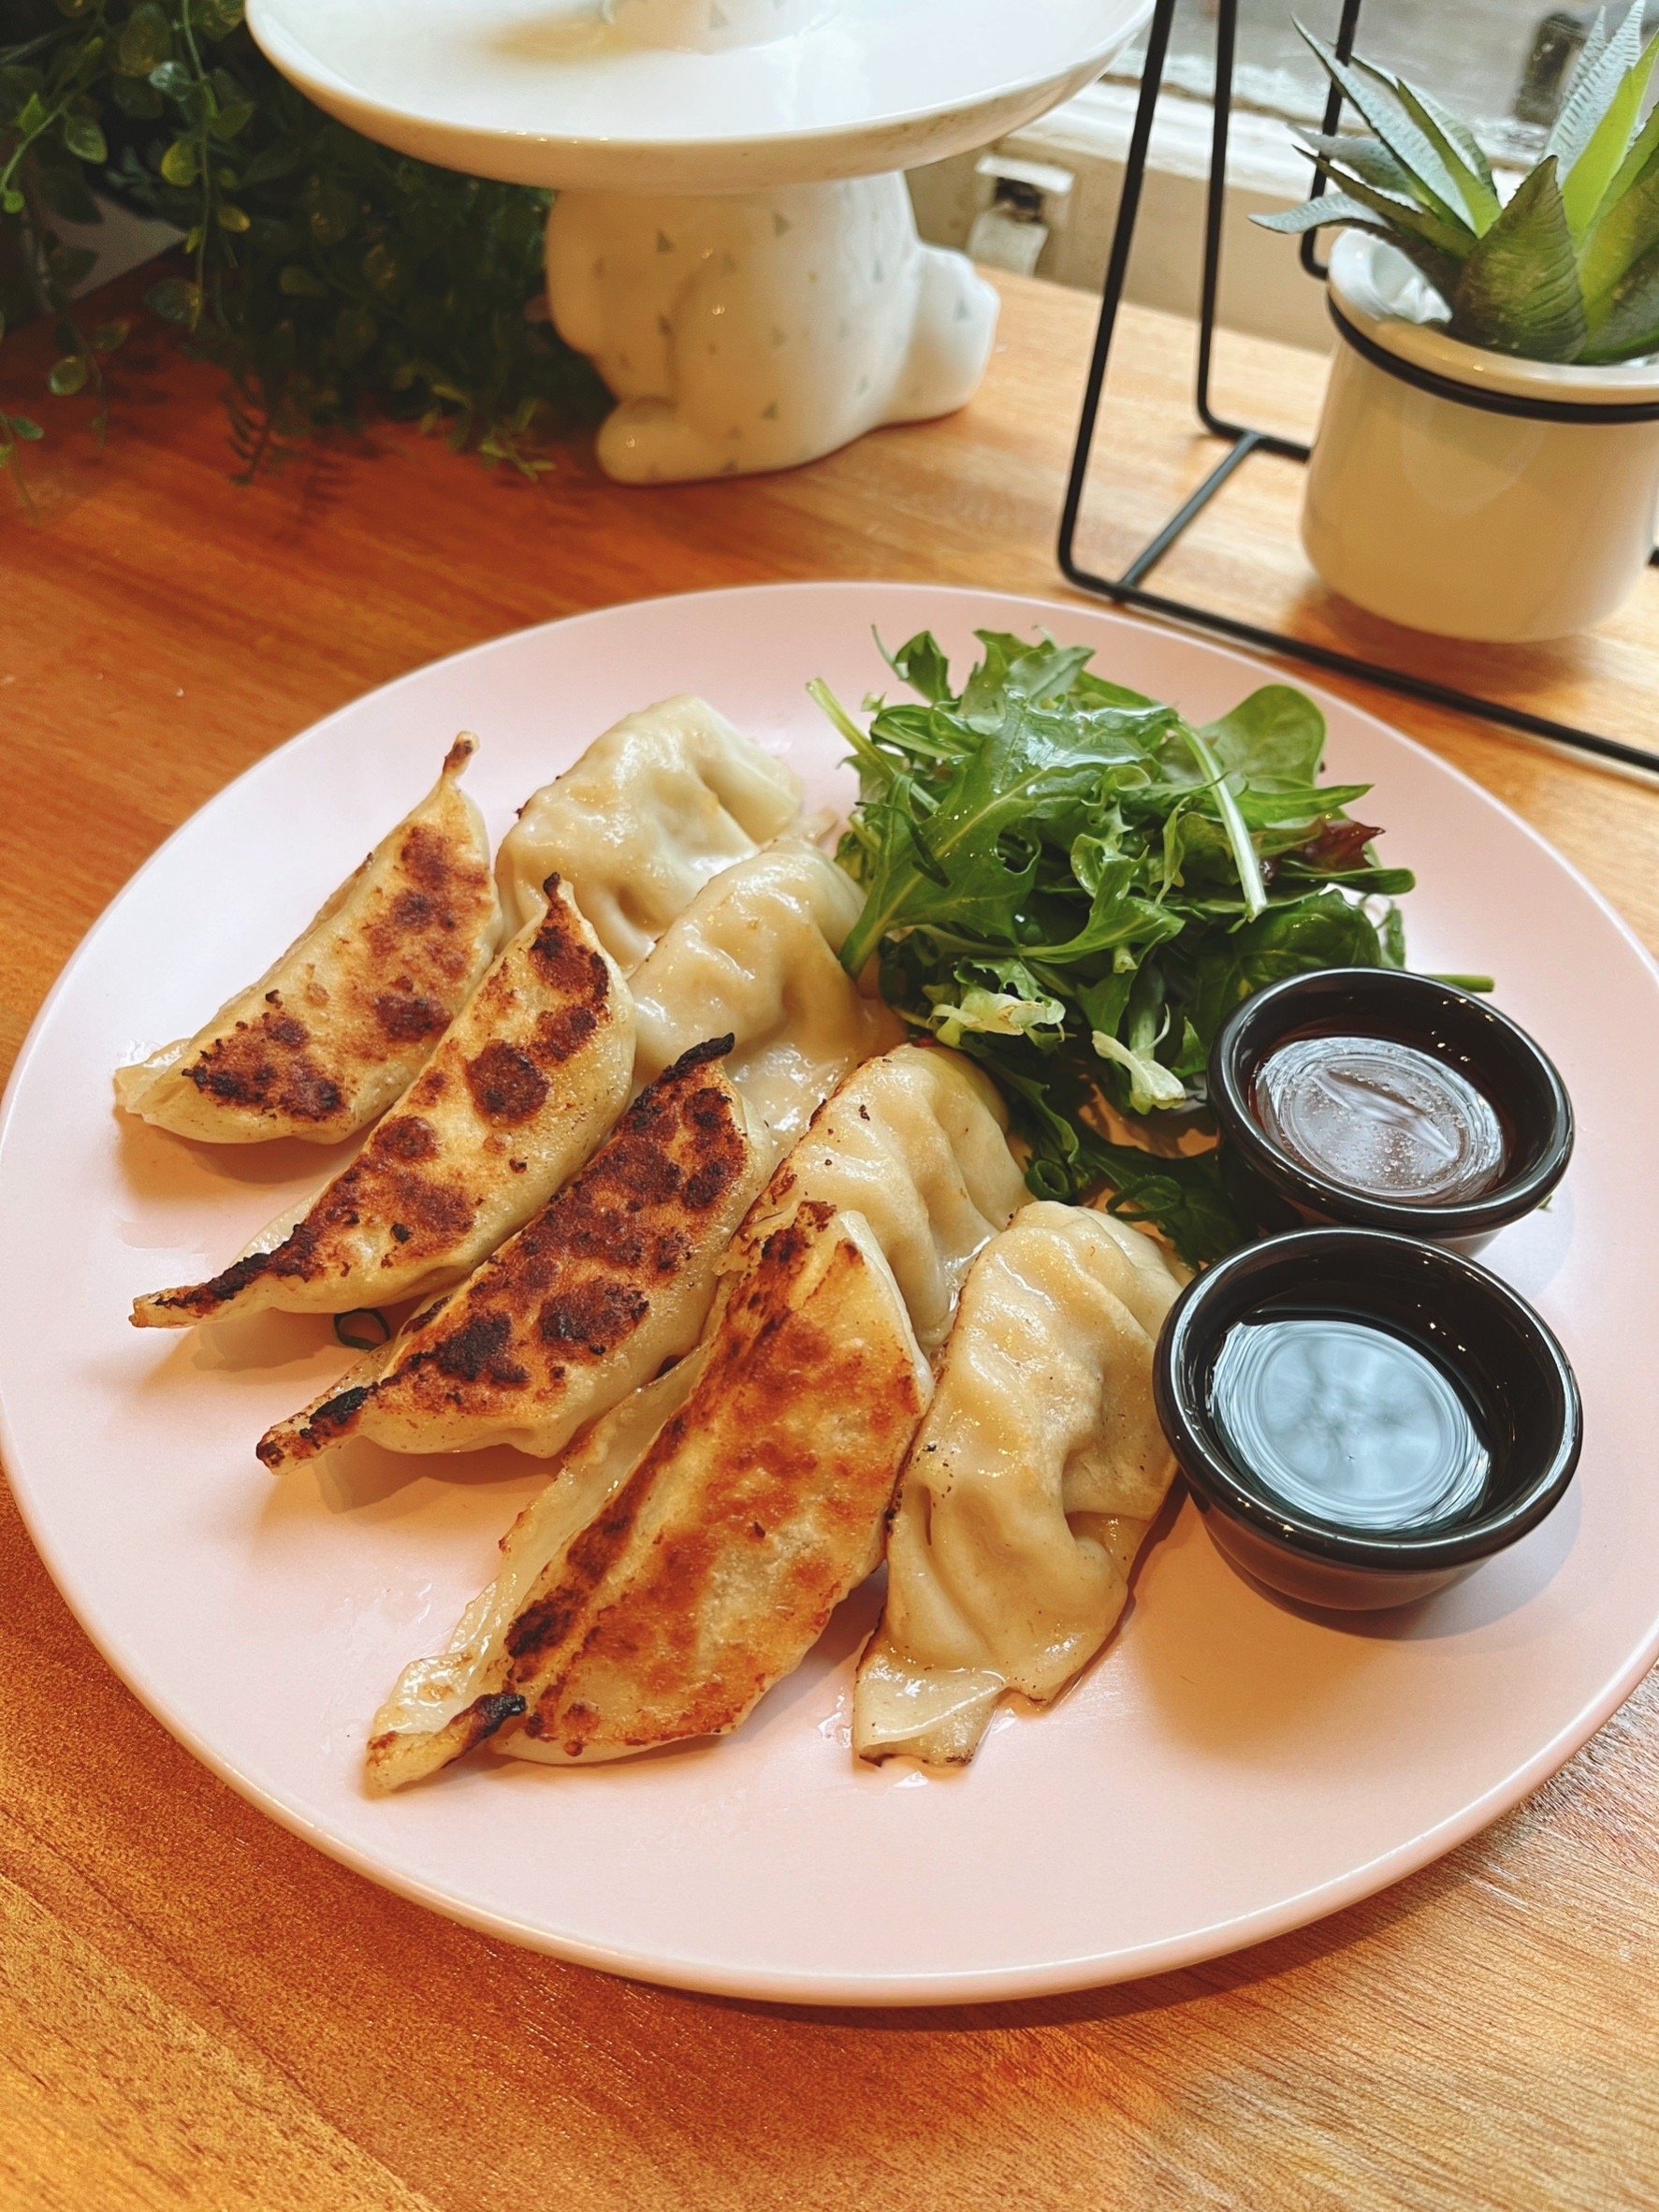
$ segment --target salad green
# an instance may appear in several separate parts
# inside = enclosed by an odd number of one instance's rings
[[[1208,1047],[1225,1016],[1252,992],[1284,976],[1330,966],[1403,965],[1404,935],[1393,899],[1412,887],[1410,873],[1379,866],[1371,848],[1378,831],[1346,813],[1369,786],[1319,784],[1326,724],[1315,704],[1290,686],[1268,685],[1208,725],[1089,673],[1090,651],[982,630],[982,657],[958,691],[938,642],[924,633],[888,658],[915,702],[866,701],[866,732],[821,682],[809,689],[851,745],[861,793],[837,856],[866,895],[841,957],[852,974],[879,955],[882,994],[907,1022],[977,1058],[997,1078],[1031,1155],[1027,1181],[1040,1196],[1078,1199],[1106,1187],[1125,1215],[1155,1224],[1195,1264],[1243,1240],[1210,1154],[1173,1157],[1110,1140],[1102,1103],[1150,1133],[1175,1110],[1201,1108]]]

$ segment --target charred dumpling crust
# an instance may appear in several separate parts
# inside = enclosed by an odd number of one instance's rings
[[[242,1144],[290,1136],[325,1144],[349,1137],[375,1119],[408,1086],[473,990],[497,946],[501,923],[485,823],[458,783],[477,742],[463,735],[450,749],[434,790],[381,842],[272,968],[200,1030],[114,1077],[120,1105],[155,1126],[197,1141]]]
[[[339,1312],[425,1294],[464,1277],[579,1167],[612,1125],[629,1092],[633,1059],[633,1011],[627,987],[557,878],[548,879],[544,914],[505,947],[401,1101],[372,1131],[357,1157],[301,1215],[209,1281],[137,1300],[133,1318],[138,1326],[180,1327],[234,1311]]]
[[[590,1430],[504,1543],[508,1573],[468,1614],[450,1654],[415,1665],[378,1719],[369,1750],[370,1783],[385,1790],[429,1773],[489,1736],[517,1754],[560,1762],[604,1759],[735,1727],[768,1688],[797,1666],[843,1597],[872,1570],[899,1466],[930,1396],[931,1375],[881,1251],[859,1219],[808,1201],[749,1253],[742,1273],[729,1280],[698,1350]],[[450,1692],[453,1708],[423,1725],[418,1706],[430,1684]]]
[[[743,1104],[720,1064],[733,1042],[729,1035],[691,1048],[642,1094],[587,1165],[464,1285],[414,1320],[387,1347],[349,1373],[313,1406],[269,1432],[257,1449],[269,1467],[312,1456],[356,1433],[394,1450],[458,1451],[499,1441],[545,1457],[558,1452],[576,1430],[694,1344],[706,1314],[719,1259],[764,1176],[766,1159],[749,1133]]]
[[[880,1247],[830,1207],[808,1203],[768,1239],[729,1298],[707,1360],[685,1405],[667,1424],[633,1477],[571,1549],[562,1579],[517,1618],[508,1637],[509,1691],[526,1701],[511,1749],[562,1761],[610,1757],[736,1727],[768,1688],[797,1666],[842,1599],[872,1568],[899,1465],[927,1403],[931,1379]]]

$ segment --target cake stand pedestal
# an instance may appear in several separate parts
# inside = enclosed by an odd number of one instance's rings
[[[779,469],[813,459],[880,425],[950,413],[971,397],[990,358],[997,299],[964,256],[919,241],[902,169],[982,144],[1033,119],[1094,78],[1150,13],[1151,0],[248,0],[248,23],[270,59],[325,110],[396,150],[466,172],[556,189],[546,244],[549,309],[561,338],[592,359],[618,403],[599,434],[600,464],[618,480],[656,484]]]

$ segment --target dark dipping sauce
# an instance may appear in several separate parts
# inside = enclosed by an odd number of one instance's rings
[[[1426,1530],[1465,1520],[1480,1509],[1492,1469],[1492,1455],[1463,1389],[1433,1354],[1402,1332],[1344,1315],[1278,1309],[1250,1317],[1230,1328],[1216,1355],[1210,1386],[1212,1414],[1244,1482],[1269,1500],[1307,1518],[1359,1531]]]
[[[1507,1151],[1503,1125],[1491,1100],[1455,1069],[1423,1052],[1387,1037],[1313,1034],[1290,1038],[1266,1055],[1251,1082],[1249,1102],[1253,1116],[1268,1138],[1297,1165],[1351,1191],[1405,1205],[1438,1206],[1463,1203],[1493,1188],[1505,1176]]]

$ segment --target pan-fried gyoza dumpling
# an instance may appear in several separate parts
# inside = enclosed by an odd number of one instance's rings
[[[594,741],[573,767],[530,798],[498,854],[498,880],[509,928],[523,926],[541,907],[541,886],[550,872],[562,876],[606,951],[629,975],[706,881],[794,825],[801,812],[802,787],[792,770],[745,737],[703,700],[685,694],[630,716]]]
[[[769,1149],[751,1136],[744,1102],[720,1065],[729,1038],[693,1048],[648,1087],[583,1170],[464,1284],[414,1319],[392,1342],[347,1373],[313,1405],[267,1433],[258,1456],[273,1469],[358,1433],[393,1451],[452,1453],[502,1442],[545,1458],[560,1452],[582,1424],[604,1413],[695,1344],[706,1315],[719,1260],[771,1165]]]
[[[872,1570],[897,1467],[926,1404],[932,1380],[890,1270],[864,1222],[808,1201],[755,1250],[743,1273],[727,1280],[711,1331],[687,1361],[586,1431],[553,1482],[508,1535],[502,1575],[466,1614],[449,1652],[410,1667],[376,1720],[368,1755],[371,1783],[387,1789],[428,1773],[504,1727],[498,1748],[555,1763],[601,1760],[736,1726],[770,1685],[799,1665],[841,1599]]]
[[[1134,1558],[1172,1479],[1173,1462],[1153,1408],[1152,1370],[1155,1339],[1180,1281],[1154,1242],[1108,1215],[1041,1201],[1031,1204],[980,1256],[968,1278],[931,1405],[908,1460],[889,1533],[887,1608],[857,1670],[853,1747],[867,1761],[906,1753],[932,1765],[970,1760],[1005,1691],[1051,1701],[1103,1645],[1121,1615]]]
[[[132,1317],[138,1326],[179,1327],[228,1313],[269,1310],[335,1313],[421,1295],[464,1277],[581,1165],[614,1122],[629,1091],[633,1055],[633,1013],[627,987],[558,879],[549,878],[543,915],[506,945],[406,1095],[371,1132],[355,1160],[297,1215],[286,1214],[221,1274],[204,1283],[137,1300]]]
[[[765,1234],[775,1219],[807,1198],[861,1214],[869,1221],[904,1292],[918,1340],[932,1356],[949,1332],[960,1287],[976,1254],[1011,1218],[1025,1194],[1024,1177],[1006,1142],[1006,1111],[991,1082],[965,1056],[932,1043],[910,1043],[866,1063],[829,1099],[773,1179],[744,1234]]]
[[[477,983],[501,937],[486,824],[458,782],[476,742],[463,735],[451,747],[436,787],[371,852],[277,963],[196,1032],[115,1073],[117,1099],[126,1111],[176,1135],[211,1142],[247,1143],[285,1137],[334,1143],[371,1123],[408,1086]]]
[[[497,1748],[538,1758],[609,1756],[735,1725],[766,1688],[800,1662],[834,1604],[876,1564],[883,1518],[929,1378],[916,1315],[941,1338],[971,1257],[1009,1220],[1021,1188],[995,1093],[968,1061],[939,1046],[903,1046],[849,1078],[788,1156],[735,1238],[703,1338],[652,1398],[639,1390],[578,1436],[543,1495],[508,1535],[499,1581],[465,1615],[449,1652],[411,1666],[375,1724],[370,1772],[386,1788],[426,1773],[522,1716]],[[603,1634],[588,1662],[574,1637],[576,1622]],[[619,1654],[638,1637],[632,1675]],[[840,1186],[857,1201],[843,1210],[832,1193]]]
[[[848,877],[817,850],[789,839],[734,866],[703,889],[632,979],[637,1014],[635,1076],[659,1076],[583,1171],[444,1302],[342,1377],[316,1404],[269,1432],[258,1451],[269,1465],[312,1455],[355,1433],[400,1452],[458,1451],[502,1442],[550,1458],[574,1433],[698,1340],[725,1247],[787,1142],[801,1130],[831,1087],[878,1046],[891,1017],[859,994],[835,956],[860,902]],[[723,1062],[711,1066],[705,1026],[726,1032]]]

